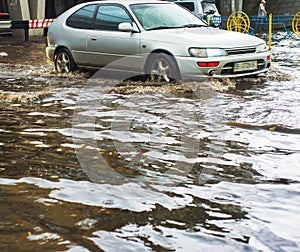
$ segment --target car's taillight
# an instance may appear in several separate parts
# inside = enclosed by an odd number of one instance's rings
[[[271,61],[271,56],[269,54],[267,57],[268,62],[269,61]]]

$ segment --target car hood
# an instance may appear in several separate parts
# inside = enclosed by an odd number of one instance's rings
[[[190,47],[207,47],[230,48],[256,46],[261,43],[265,43],[263,40],[257,37],[237,32],[232,32],[225,30],[221,30],[214,28],[208,28],[204,27],[200,28],[195,28],[173,29],[165,29],[145,32],[151,36],[147,38],[149,39],[152,37],[155,41],[166,42],[176,44],[183,44]]]

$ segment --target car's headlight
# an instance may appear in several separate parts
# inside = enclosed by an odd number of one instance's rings
[[[258,45],[256,48],[256,53],[266,52],[268,49],[267,45],[265,43]]]
[[[227,54],[225,50],[220,48],[191,48],[190,47],[189,52],[192,57],[206,58],[210,57],[214,57],[227,56]]]

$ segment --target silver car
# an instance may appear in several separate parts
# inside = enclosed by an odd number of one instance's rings
[[[80,4],[71,8],[58,17],[48,30],[46,54],[49,59],[54,62],[55,68],[58,73],[74,71],[79,67],[104,67],[115,61],[120,63],[114,64],[127,71],[146,74],[153,78],[166,81],[174,80],[199,79],[204,76],[225,77],[236,77],[252,75],[256,75],[267,71],[271,63],[271,58],[266,43],[261,39],[254,36],[208,27],[205,22],[184,8],[174,3],[163,1],[112,0],[114,1],[97,1]]]

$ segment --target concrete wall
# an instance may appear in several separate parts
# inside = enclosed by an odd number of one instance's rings
[[[225,0],[219,1],[221,0],[217,1],[215,2],[217,2],[217,6],[219,6],[219,10],[221,15],[225,16],[229,15],[232,11],[232,0]]]
[[[30,11],[30,19],[44,19],[45,17],[45,13],[46,7],[45,0],[28,0]],[[32,29],[34,30],[30,30],[30,35],[41,36],[43,35],[44,31],[44,29]]]
[[[45,0],[7,0],[7,3],[10,15],[11,20],[22,20],[41,19],[45,18],[45,8],[46,10]],[[44,32],[44,29],[32,29],[29,31],[29,35],[31,35],[42,36]],[[13,36],[16,37],[24,37],[24,31],[22,30],[13,30]]]
[[[0,12],[4,12],[7,13],[8,11],[7,1],[5,0],[0,0]]]
[[[275,15],[294,15],[298,12],[300,11],[300,1],[298,0],[285,0],[284,3],[284,5],[282,1],[273,1],[267,4],[267,7],[269,12],[274,14]]]
[[[267,2],[266,8],[268,12],[273,14],[274,15],[294,15],[298,12],[300,11],[300,0],[287,0],[283,1],[279,0],[266,0]],[[240,4],[242,1],[242,11],[243,11],[249,15],[257,15],[259,3],[260,3],[260,0],[242,0],[244,1],[235,0],[236,4]],[[218,6],[222,16],[228,16],[234,9],[233,7],[232,9],[232,4],[233,0],[216,0],[217,6]],[[237,7],[236,5],[235,9],[239,9]]]
[[[261,0],[216,0],[216,3],[222,15],[227,16],[235,10],[241,9],[249,15],[257,15],[258,6]],[[87,2],[91,0],[29,0],[29,8],[35,8],[35,5],[45,1],[46,8],[45,13],[45,17],[49,18],[56,17],[64,11],[72,6],[82,2]],[[279,0],[267,0],[267,9],[269,13],[273,13],[273,15],[294,15],[300,11],[300,0],[287,0],[283,1]],[[6,12],[14,6],[15,6],[26,0],[0,0],[0,12]],[[38,16],[33,14],[31,9],[30,14],[34,19]],[[39,8],[43,8],[41,4]],[[41,18],[41,16],[38,17]]]
[[[29,4],[30,12],[31,15],[32,13],[32,18],[36,18],[40,15],[37,15],[36,12],[37,8],[44,8],[44,15],[46,12],[46,17],[53,18],[51,17],[56,17],[62,13],[62,12],[71,7],[79,3],[91,1],[92,0],[28,0]],[[20,6],[20,4],[25,0],[0,0],[0,12],[9,12],[9,10],[8,5],[15,9],[15,6]]]
[[[7,0],[8,7],[11,20],[29,20],[30,18],[29,5],[27,0],[18,0],[20,1],[14,0]],[[22,30],[13,30],[13,36],[16,37],[24,37],[24,31]]]
[[[50,18],[51,17],[56,17],[60,15],[63,12],[73,6],[79,3],[91,1],[92,0],[63,0],[65,1],[59,0],[47,0],[47,6],[49,6],[51,10],[47,12]]]
[[[266,10],[274,15],[294,15],[298,12],[300,11],[300,0],[287,0],[283,1],[277,0],[266,0],[267,2],[266,6]],[[249,15],[257,15],[258,9],[258,8],[260,1],[258,0],[244,0],[243,6],[243,10]]]

